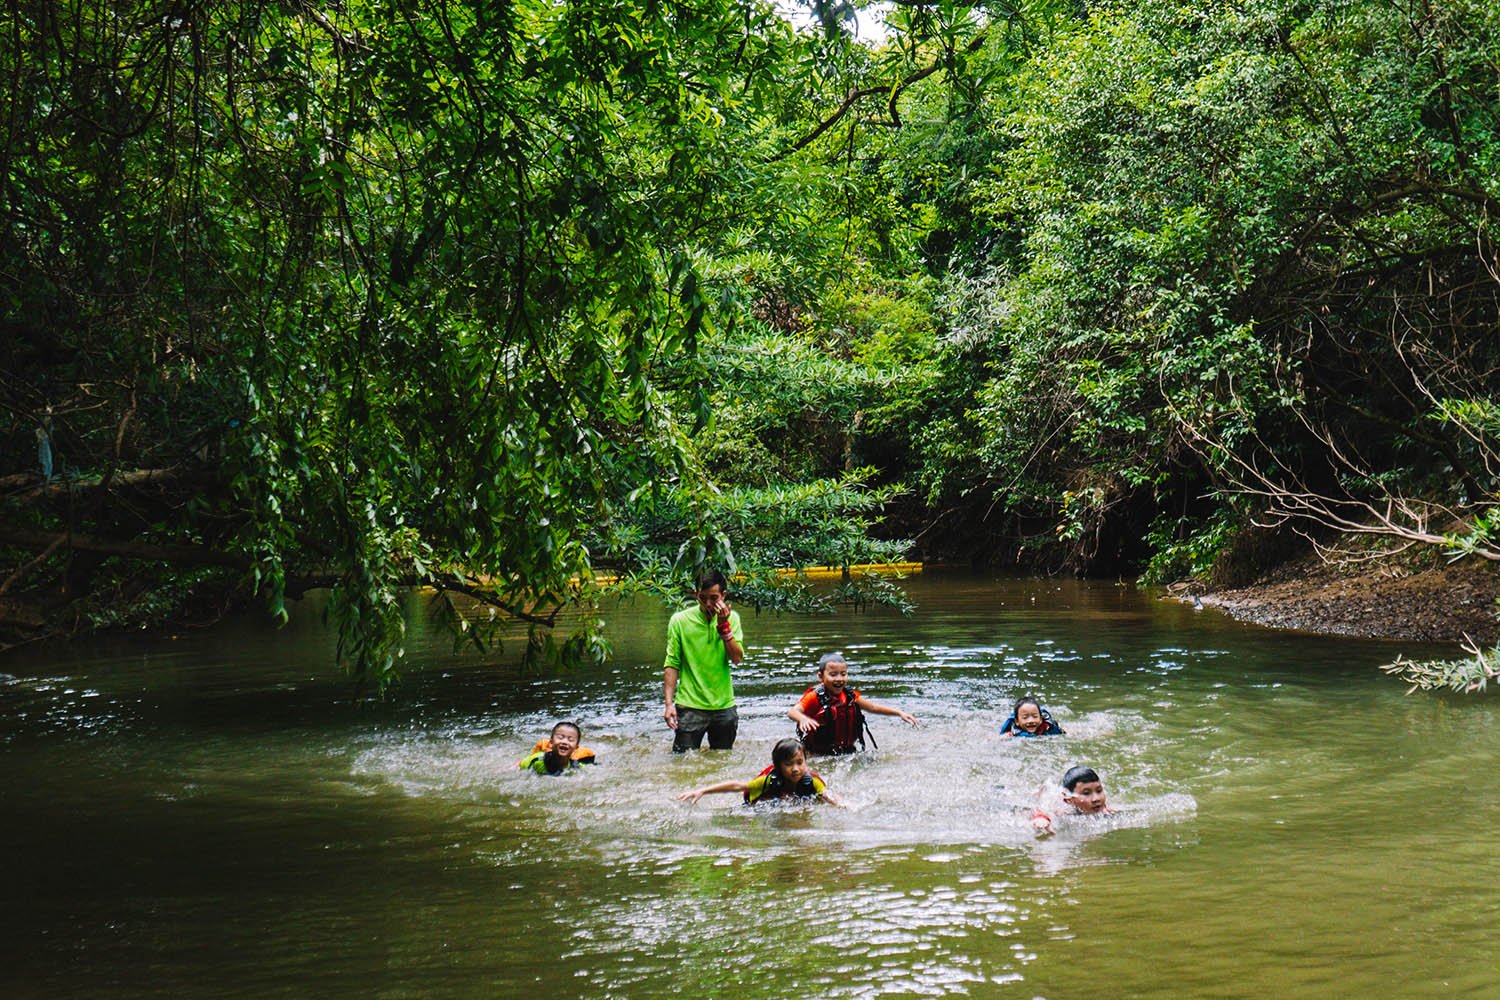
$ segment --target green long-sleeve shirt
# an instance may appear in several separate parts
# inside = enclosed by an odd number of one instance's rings
[[[735,705],[728,655],[724,642],[718,635],[716,620],[705,618],[700,608],[694,605],[676,613],[669,621],[667,629],[667,646],[664,667],[677,670],[679,679],[675,700],[679,706],[714,712]],[[735,641],[743,646],[743,632],[738,612],[730,610],[729,620]]]

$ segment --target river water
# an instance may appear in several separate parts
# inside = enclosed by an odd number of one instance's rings
[[[1498,726],[1490,699],[1412,695],[1374,668],[1408,647],[1258,630],[1124,586],[928,575],[907,581],[919,610],[910,619],[882,610],[810,618],[743,613],[749,657],[736,676],[742,725],[735,749],[673,757],[660,715],[660,664],[667,611],[653,604],[606,608],[616,655],[605,669],[525,671],[507,656],[458,655],[415,605],[406,679],[384,705],[353,705],[314,612],[277,631],[248,624],[170,638],[89,642],[0,660],[0,941],[0,997],[709,997],[1500,996],[1495,849],[1500,800],[1490,787]],[[921,728],[872,716],[878,751],[814,764],[848,808],[744,809],[728,794],[685,805],[674,794],[703,783],[755,775],[791,726],[784,714],[825,650],[844,650],[856,688],[919,716]],[[1037,790],[1080,761],[1100,770],[1116,815],[1065,823],[1054,837],[1038,840],[1027,821]],[[519,773],[514,764],[557,718],[578,718],[600,765],[564,779]],[[1002,742],[994,736],[1012,698],[1036,693],[1069,732],[1059,739]]]

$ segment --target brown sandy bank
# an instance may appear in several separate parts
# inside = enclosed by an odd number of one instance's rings
[[[1201,592],[1182,582],[1169,588],[1171,595],[1182,600],[1200,599],[1206,605],[1219,607],[1237,619],[1268,626],[1342,635],[1424,641],[1460,641],[1466,636],[1484,645],[1500,640],[1500,614],[1495,601],[1500,595],[1500,566],[1474,558],[1453,564],[1430,559],[1431,565],[1414,565],[1393,560],[1331,563],[1310,555],[1282,565],[1246,586]]]

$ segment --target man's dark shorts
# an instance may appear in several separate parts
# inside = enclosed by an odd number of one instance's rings
[[[731,749],[736,738],[738,721],[737,710],[732,706],[724,710],[708,711],[679,706],[677,710],[678,724],[674,734],[672,750],[677,753],[699,748],[706,733],[711,749]]]

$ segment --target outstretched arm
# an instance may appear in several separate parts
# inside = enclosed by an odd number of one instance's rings
[[[799,733],[804,735],[819,728],[819,722],[802,711],[799,703],[791,708],[787,714],[797,725]]]
[[[1040,836],[1051,835],[1054,831],[1052,823],[1052,817],[1043,807],[1044,788],[1038,788],[1035,794],[1033,811],[1031,821],[1033,827]]]
[[[874,714],[898,717],[910,725],[917,726],[919,721],[911,713],[875,702],[861,694],[856,704],[864,711]]]
[[[730,781],[722,782],[679,794],[676,798],[691,803],[696,803],[703,795],[716,793],[735,792],[744,793],[748,788],[748,783],[740,781]]]

